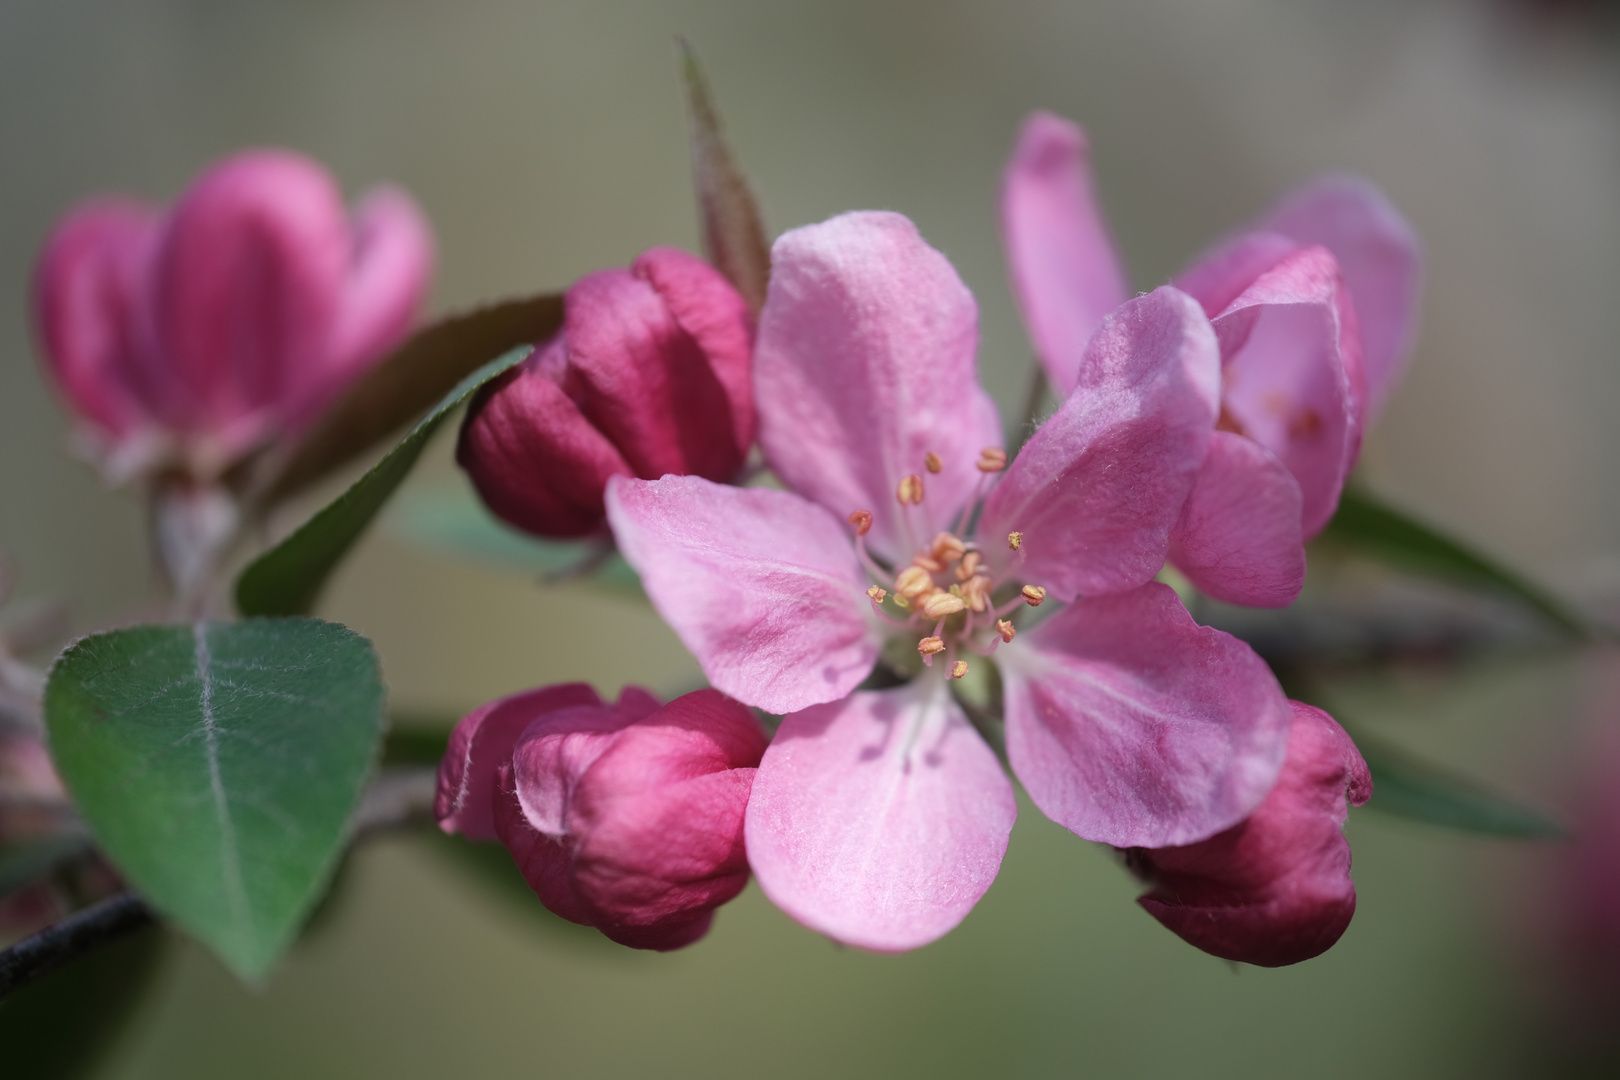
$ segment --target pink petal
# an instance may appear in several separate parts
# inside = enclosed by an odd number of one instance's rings
[[[698,659],[711,685],[743,702],[777,714],[844,697],[871,672],[883,640],[872,620],[866,582],[844,525],[813,503],[785,491],[728,487],[694,477],[667,476],[657,482],[616,478],[607,486],[607,516],[623,555],[638,572],[654,606]]]
[[[1008,754],[1013,770],[1044,814],[1084,838],[1120,846],[1158,847],[1200,840],[1234,824],[1253,810],[1273,785],[1284,758],[1291,713],[1271,670],[1243,643],[1222,632],[1195,624],[1170,588],[1155,582],[1130,593],[1078,601],[999,652],[1005,681]]]
[[[1096,198],[1091,175],[1089,145],[1081,128],[1052,114],[1038,111],[1024,122],[1015,150],[1003,174],[1001,197],[1001,228],[1013,284],[1029,334],[1054,389],[1062,397],[1070,393],[1076,383],[1084,349],[1105,316],[1128,297],[1127,282]]]
[[[1000,423],[993,403],[977,383],[977,304],[945,257],[925,243],[909,220],[892,213],[858,212],[786,233],[774,244],[769,292],[761,317],[755,359],[755,383],[762,446],[772,468],[789,487],[843,518],[854,510],[872,510],[876,520],[867,542],[891,557],[909,557],[931,539],[934,528],[945,528],[981,480],[974,464],[983,448],[1002,445]],[[897,485],[912,473],[925,478],[926,502],[902,517],[896,501]],[[939,455],[944,472],[929,475],[923,463],[930,452]]]
[[[752,384],[753,318],[744,299],[717,270],[698,257],[674,248],[653,248],[639,256],[630,269],[634,275],[648,282],[661,296],[678,324],[704,353],[729,402],[732,431],[739,458],[745,457],[755,438],[756,424]]]
[[[409,333],[425,298],[433,264],[433,238],[430,226],[412,199],[399,188],[385,187],[370,192],[360,203],[354,216],[352,254],[342,304],[328,357],[329,365],[319,391],[311,393],[304,406],[311,412],[320,410],[339,390],[380,358]]]
[[[1211,319],[1215,318],[1263,273],[1299,250],[1302,245],[1277,233],[1249,232],[1234,236],[1202,256],[1176,278],[1172,284],[1197,300]]]
[[[1363,178],[1339,175],[1322,177],[1294,191],[1263,218],[1258,227],[1290,237],[1301,244],[1326,246],[1335,256],[1354,301],[1368,388],[1368,418],[1375,417],[1403,372],[1415,339],[1423,273],[1421,244],[1409,223],[1377,187]]]
[[[731,398],[700,342],[688,333],[654,285],[627,270],[615,269],[588,274],[567,291],[564,333],[569,365],[563,386],[586,419],[615,445],[637,475],[651,480],[669,473],[698,475],[717,480],[730,480],[740,467],[747,447],[739,447]],[[722,287],[728,288],[714,271],[703,268]],[[739,304],[735,316],[746,319],[746,309]]]
[[[1169,536],[1204,459],[1218,408],[1219,353],[1209,322],[1191,298],[1168,286],[1120,306],[1092,339],[1076,390],[1025,446],[988,499],[979,531],[997,568],[1021,559],[1017,575],[1067,600],[1079,594],[1122,591],[1148,582],[1163,565]],[[1024,533],[1018,556],[1009,555],[1001,538],[1013,530]]]
[[[573,857],[572,846],[567,837],[554,836],[537,830],[527,819],[517,797],[512,764],[506,763],[497,772],[494,806],[494,829],[499,840],[509,851],[528,884],[545,907],[562,918],[587,926],[595,926],[593,909],[576,891],[572,873]]]
[[[149,422],[136,390],[137,353],[141,348],[138,307],[156,227],[156,214],[145,206],[120,200],[95,200],[76,209],[55,227],[40,257],[33,282],[36,324],[46,364],[75,413],[113,439],[129,434]]]
[[[340,195],[330,176],[317,163],[285,151],[256,151],[238,155],[206,171],[179,200],[166,223],[155,262],[151,297],[155,349],[145,370],[143,392],[148,408],[170,428],[213,436],[225,458],[246,449],[273,429],[281,412],[326,365],[347,272],[350,240]]]
[[[1171,539],[1169,560],[1204,593],[1224,602],[1259,607],[1283,607],[1292,602],[1304,582],[1306,564],[1301,527],[1301,495],[1297,482],[1271,453],[1252,439],[1218,430]]]
[[[457,445],[457,462],[468,474],[484,503],[494,514],[515,527],[544,537],[573,538],[599,533],[605,523],[604,488],[613,475],[631,475],[631,467],[606,436],[588,422],[560,384],[566,374],[566,349],[560,339],[542,348],[480,393],[467,413]]]
[[[1353,337],[1341,338],[1343,293],[1335,262],[1324,248],[1299,249],[1262,274],[1213,320],[1225,360],[1223,404],[1229,419],[1278,457],[1298,481],[1302,497],[1302,527],[1307,538],[1319,531],[1333,515],[1345,479],[1359,451],[1361,429],[1355,378],[1360,366],[1353,352]]]
[[[842,942],[874,950],[903,951],[935,941],[957,925],[992,884],[1000,865],[1017,812],[1011,786],[995,757],[951,700],[942,678],[926,677],[901,689],[857,693],[845,700],[796,713],[785,718],[759,767],[747,813],[746,832],[749,859],[765,894],[794,919]]]
[[[1226,959],[1273,967],[1297,963],[1327,951],[1349,926],[1357,900],[1350,874],[1351,852],[1342,830],[1350,805],[1363,805],[1373,792],[1370,773],[1351,739],[1324,711],[1293,701],[1286,762],[1273,788],[1253,814],[1231,829],[1193,845],[1130,852],[1132,864],[1157,885],[1138,901],[1163,924],[1198,948]]]
[[[605,707],[593,688],[583,682],[549,686],[487,703],[465,716],[455,728],[440,767],[434,814],[444,832],[461,834],[476,840],[495,839],[493,804],[497,770],[510,762],[512,751],[521,733],[536,719],[553,711],[578,707]]]

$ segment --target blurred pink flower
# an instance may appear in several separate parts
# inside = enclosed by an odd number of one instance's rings
[[[195,478],[211,479],[249,452],[307,424],[351,381],[407,333],[424,296],[432,261],[430,230],[412,201],[399,189],[380,188],[362,200],[350,222],[333,179],[317,163],[289,151],[244,152],[212,165],[167,212],[116,197],[89,201],[70,212],[51,233],[37,267],[33,292],[36,323],[48,368],[81,423],[81,434],[110,477],[118,480],[162,468],[177,468]]]
[[[1214,442],[1171,540],[1170,559],[1203,591],[1221,600],[1257,606],[1285,606],[1296,596],[1306,572],[1303,544],[1329,521],[1359,450],[1364,428],[1381,408],[1412,350],[1421,276],[1419,244],[1411,228],[1377,188],[1358,178],[1331,176],[1311,182],[1195,262],[1173,282],[1200,303],[1220,342],[1223,390]],[[1127,282],[1098,207],[1090,174],[1088,143],[1080,128],[1049,113],[1029,117],[1003,177],[1002,228],[1014,289],[1037,352],[1058,395],[1068,395],[1082,378],[1087,344],[1105,316],[1127,298]]]
[[[562,683],[486,704],[459,722],[441,767],[436,812],[442,829],[477,839],[501,839],[549,910],[631,947],[668,950],[691,944],[708,931],[716,907],[737,896],[748,880],[743,841],[744,809],[765,742],[764,732],[749,710],[711,689],[688,694],[662,707],[648,692],[628,686],[611,706],[586,685]]]
[[[622,475],[654,479],[667,474],[692,474],[723,482],[735,478],[753,441],[755,422],[749,374],[753,322],[743,299],[719,273],[696,256],[661,247],[642,254],[628,270],[605,270],[586,276],[568,289],[563,331],[479,397],[462,429],[457,456],[486,504],[499,517],[518,528],[543,536],[564,538],[591,535],[604,527],[603,489],[610,477]]]
[[[1282,966],[1313,958],[1333,946],[1350,923],[1356,906],[1349,845],[1342,831],[1350,805],[1361,806],[1372,794],[1371,775],[1349,736],[1323,710],[1292,701],[1293,717],[1284,765],[1274,787],[1255,811],[1236,826],[1193,845],[1128,851],[1128,863],[1155,888],[1138,902],[1158,920],[1189,943],[1222,958],[1264,966]]]
[[[947,688],[969,659],[1000,646],[1010,763],[1042,812],[1084,837],[1126,847],[1191,843],[1236,824],[1262,801],[1283,761],[1290,714],[1268,668],[1239,640],[1195,624],[1169,588],[1151,582],[1209,443],[1217,410],[1219,355],[1215,336],[1194,300],[1168,287],[1120,307],[1093,338],[1077,391],[1008,467],[995,407],[976,380],[977,306],[952,267],[901,215],[855,212],[779,238],[754,360],[761,443],[769,465],[790,490],[726,487],[695,476],[610,481],[606,506],[615,537],[658,610],[697,657],[712,684],[741,701],[786,716],[761,763],[747,811],[748,858],[767,896],[800,922],[849,944],[880,950],[909,950],[956,926],[995,879],[1016,813],[1012,785]],[[918,652],[929,665],[915,681],[893,690],[858,691],[887,643]],[[1050,596],[1071,606],[1031,632],[1019,635],[1009,616]]]

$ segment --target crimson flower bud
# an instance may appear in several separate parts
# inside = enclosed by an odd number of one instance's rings
[[[766,737],[748,709],[713,689],[690,693],[662,707],[646,692],[629,686],[611,706],[581,683],[543,688],[487,705],[462,719],[441,767],[436,813],[445,831],[502,840],[542,902],[557,915],[598,929],[612,940],[637,948],[668,950],[691,944],[707,932],[715,908],[739,894],[749,877],[743,838],[744,813]]]
[[[1371,774],[1349,736],[1323,711],[1295,701],[1285,763],[1274,788],[1248,819],[1208,839],[1180,847],[1129,850],[1126,857],[1132,868],[1156,887],[1138,902],[1168,928],[1194,946],[1219,957],[1269,967],[1285,966],[1315,957],[1330,948],[1350,924],[1357,900],[1350,876],[1351,854],[1342,830],[1350,805],[1363,805],[1372,793]]]
[[[207,481],[260,445],[303,427],[348,384],[408,332],[424,295],[433,257],[430,230],[411,200],[397,189],[378,189],[361,201],[351,222],[333,178],[318,164],[292,152],[264,150],[238,154],[208,168],[167,212],[124,199],[96,199],[75,209],[55,228],[41,255],[34,280],[34,310],[45,363],[81,424],[80,439],[114,480],[170,468]]]
[[[644,252],[629,269],[602,270],[580,279],[566,293],[564,327],[558,335],[477,397],[462,428],[456,457],[491,511],[514,527],[545,537],[570,538],[590,535],[605,527],[604,487],[617,474],[656,480],[666,474],[693,474],[724,483],[737,475],[753,440],[755,423],[750,377],[752,321],[745,301],[718,272],[696,256],[661,247]]]

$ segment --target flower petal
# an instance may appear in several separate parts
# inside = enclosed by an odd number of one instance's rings
[[[990,886],[1000,866],[1016,814],[1012,787],[995,757],[950,698],[943,679],[926,677],[901,689],[857,693],[843,701],[802,711],[786,717],[760,764],[747,812],[746,837],[750,862],[765,894],[794,919],[841,942],[874,950],[899,951],[930,943],[956,926]]]
[[[1325,246],[1334,254],[1354,300],[1368,390],[1367,418],[1375,417],[1404,370],[1415,340],[1423,274],[1421,245],[1411,226],[1378,187],[1362,177],[1330,174],[1296,189],[1262,219],[1257,227],[1288,236],[1301,244]]]
[[[1218,409],[1219,355],[1214,333],[1195,301],[1173,288],[1166,287],[1122,305],[1093,337],[1074,394],[1031,438],[988,499],[979,533],[996,539],[1014,530],[1024,534],[1018,556],[1010,556],[999,543],[989,545],[993,565],[1023,564],[1016,574],[1068,600],[1079,594],[1123,591],[1147,582],[1162,568],[1170,534],[1205,456]]]
[[[1307,539],[1320,530],[1332,516],[1345,480],[1359,452],[1361,433],[1357,383],[1360,370],[1352,334],[1342,335],[1345,295],[1334,258],[1322,247],[1296,250],[1259,276],[1212,321],[1223,348],[1225,389],[1223,403],[1229,419],[1278,457],[1298,481],[1302,497],[1302,528]]]
[[[1217,430],[1202,469],[1171,538],[1169,560],[1203,592],[1224,602],[1259,607],[1285,607],[1294,600],[1305,579],[1306,563],[1301,526],[1301,497],[1299,486],[1284,466],[1266,448],[1244,436]]]
[[[1097,202],[1091,175],[1089,145],[1081,128],[1051,113],[1037,112],[1024,121],[1015,150],[1003,174],[1001,197],[1001,229],[1014,289],[1034,347],[1057,394],[1067,396],[1075,385],[1086,346],[1105,316],[1128,297],[1126,278]]]
[[[931,516],[932,525],[943,529],[971,495],[981,477],[974,465],[982,448],[1002,445],[1001,429],[994,404],[978,383],[975,355],[978,335],[976,303],[948,261],[920,237],[911,221],[894,213],[859,212],[786,233],[774,244],[768,297],[761,315],[755,359],[755,383],[762,447],[772,468],[789,487],[841,517],[860,508],[874,512],[875,523],[867,542],[885,555],[908,558],[933,536],[919,514]],[[909,474],[925,476],[926,504],[911,516],[902,516],[896,501],[897,485]],[[927,454],[937,454],[944,470],[935,476],[924,472]]]
[[[607,513],[621,552],[639,574],[653,605],[698,659],[711,685],[743,702],[777,714],[844,697],[871,672],[883,640],[871,617],[866,581],[845,527],[819,506],[785,491],[728,487],[690,476],[667,476],[654,482],[618,477],[607,486]]]
[[[1220,631],[1196,625],[1169,587],[1155,583],[1126,594],[1081,600],[999,651],[1005,680],[1008,754],[1013,770],[1043,814],[1084,838],[1124,847],[1158,847],[1201,840],[1237,822],[1253,810],[1271,788],[1283,762],[1290,719],[1289,706],[1269,668],[1244,643]]]

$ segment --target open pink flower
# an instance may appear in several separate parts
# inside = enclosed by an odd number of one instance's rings
[[[1350,876],[1351,852],[1343,831],[1349,805],[1362,806],[1372,794],[1371,774],[1349,736],[1325,711],[1294,701],[1286,761],[1273,789],[1250,816],[1222,833],[1191,845],[1128,851],[1130,865],[1155,887],[1138,901],[1165,926],[1196,947],[1222,958],[1265,966],[1284,966],[1316,957],[1338,941],[1354,916],[1357,895]]]
[[[599,271],[579,280],[567,292],[565,326],[527,361],[495,382],[475,400],[461,432],[456,457],[493,513],[515,527],[546,537],[573,538],[599,532],[604,526],[603,489],[615,474],[656,478],[671,472],[729,481],[738,473],[754,440],[754,414],[750,380],[752,319],[745,301],[720,273],[697,257],[675,249],[657,247],[640,255],[630,268]]]
[[[905,950],[939,938],[963,918],[995,878],[1016,813],[1011,781],[951,695],[949,680],[995,649],[1006,685],[1007,747],[1012,766],[1042,812],[1084,837],[1123,846],[1161,846],[1201,840],[1243,819],[1269,791],[1283,760],[1289,716],[1285,698],[1265,665],[1240,641],[1194,623],[1170,589],[1155,583],[1173,526],[1206,454],[1218,407],[1219,345],[1192,299],[1169,287],[1119,307],[1094,337],[1075,393],[1008,466],[996,411],[976,378],[977,305],[948,262],[895,213],[851,213],[778,239],[754,357],[761,446],[786,490],[726,487],[697,477],[615,478],[607,489],[608,521],[656,607],[698,658],[712,685],[743,702],[786,715],[760,766],[746,815],[748,857],[766,895],[796,919],[843,942],[879,950]],[[923,660],[919,678],[895,689],[858,691],[887,645]],[[1052,598],[1070,606],[1030,632],[1017,633],[1017,613]]]
[[[1304,185],[1256,222],[1216,246],[1180,275],[1174,284],[1199,302],[1221,345],[1223,391],[1216,435],[1171,541],[1170,558],[1199,588],[1218,599],[1257,606],[1284,606],[1297,594],[1305,572],[1303,543],[1328,523],[1360,448],[1363,429],[1381,407],[1410,354],[1420,285],[1419,244],[1407,223],[1375,186],[1357,178],[1330,176]],[[1096,203],[1085,136],[1076,125],[1040,112],[1026,121],[1003,179],[1002,228],[1014,286],[1032,341],[1056,392],[1067,396],[1083,377],[1087,345],[1106,315],[1127,297],[1126,279]]]
[[[749,878],[743,842],[743,815],[766,737],[748,709],[712,690],[693,692],[662,706],[644,690],[628,686],[611,706],[586,685],[562,683],[483,705],[458,723],[440,770],[436,815],[443,829],[479,840],[498,839],[508,848],[539,898],[553,912],[632,947],[667,950],[693,943],[709,929],[715,908],[739,894]]]
[[[159,468],[176,468],[209,480],[250,450],[307,424],[337,393],[407,332],[424,295],[432,259],[430,230],[409,197],[392,187],[366,195],[350,220],[332,177],[314,161],[287,151],[243,152],[211,166],[167,212],[124,199],[96,199],[72,210],[54,230],[40,258],[34,286],[35,316],[47,365],[78,419],[89,448],[115,480]]]

